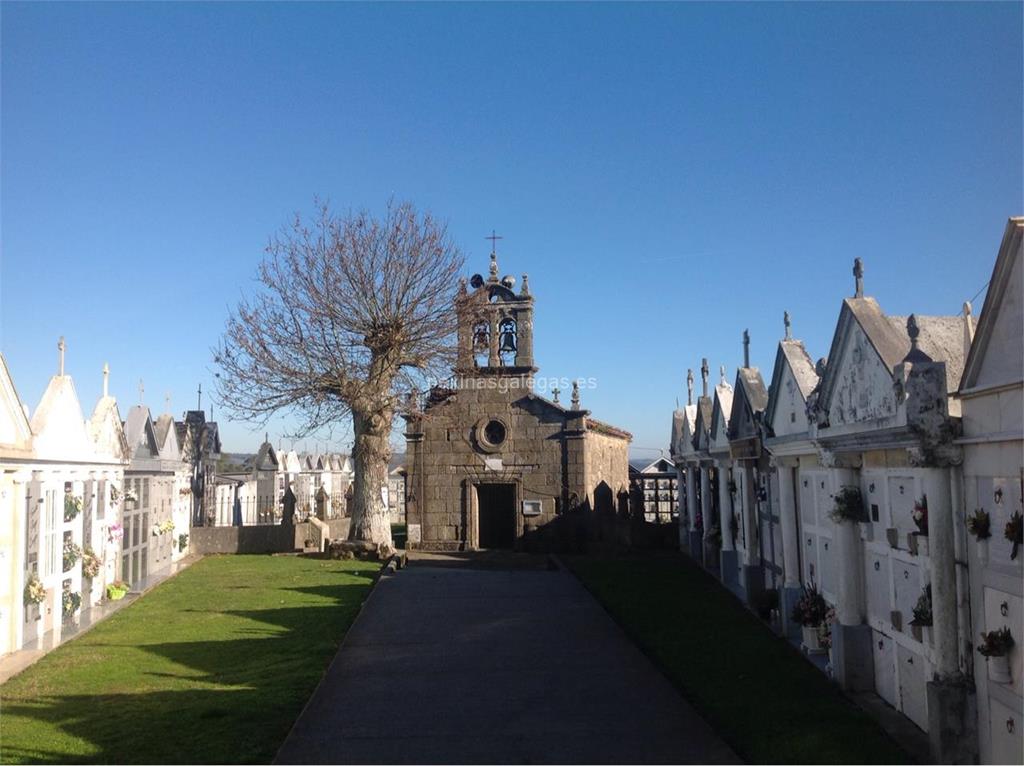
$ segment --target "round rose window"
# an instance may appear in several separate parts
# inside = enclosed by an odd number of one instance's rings
[[[498,446],[504,442],[507,434],[505,425],[501,422],[497,420],[488,421],[483,430],[484,438],[489,445]]]

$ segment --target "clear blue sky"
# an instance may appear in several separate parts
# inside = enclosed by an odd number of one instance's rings
[[[741,332],[750,327],[753,361],[769,377],[785,308],[814,358],[826,354],[841,299],[852,292],[851,260],[864,258],[866,288],[890,313],[954,314],[988,279],[1006,217],[1022,213],[1022,4],[422,4],[2,4],[2,25],[2,238],[0,343],[23,399],[34,409],[55,366],[57,336],[68,338],[67,365],[88,413],[100,392],[102,363],[111,362],[113,391],[125,413],[144,378],[147,404],[159,411],[168,390],[176,413],[194,405],[196,387],[213,390],[209,356],[230,305],[248,288],[268,236],[320,194],[338,206],[379,208],[393,194],[447,218],[474,271],[485,271],[490,228],[498,229],[501,272],[528,273],[537,302],[536,355],[543,376],[596,377],[600,387],[583,395],[595,416],[635,432],[636,447],[666,447],[675,397],[685,398],[685,368],[741,363]],[[253,451],[263,436],[238,423],[222,425],[228,450]]]

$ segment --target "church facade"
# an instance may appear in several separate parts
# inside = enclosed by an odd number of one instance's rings
[[[628,450],[631,434],[592,418],[581,406],[578,384],[574,383],[569,407],[559,404],[557,388],[551,400],[539,395],[534,384],[533,331],[534,300],[525,275],[517,293],[513,276],[498,277],[497,257],[492,251],[489,276],[474,275],[468,287],[464,279],[455,303],[458,317],[458,355],[453,376],[445,386],[436,386],[406,414],[406,505],[409,547],[431,550],[524,549],[555,549],[576,547],[600,532],[600,518],[611,518],[625,506],[628,490]]]

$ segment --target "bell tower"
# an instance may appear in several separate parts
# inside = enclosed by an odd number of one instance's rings
[[[488,278],[476,273],[467,283],[465,279],[461,281],[456,303],[458,322],[458,359],[455,372],[461,375],[477,375],[532,376],[535,371],[533,355],[533,298],[529,292],[527,275],[523,275],[519,293],[514,292],[516,281],[510,274],[499,278],[496,252],[491,251]]]

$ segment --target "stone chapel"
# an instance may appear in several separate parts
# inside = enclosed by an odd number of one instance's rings
[[[434,387],[406,413],[408,547],[432,550],[524,549],[541,550],[576,548],[601,531],[600,519],[611,519],[625,504],[628,493],[628,450],[631,434],[592,418],[581,406],[578,385],[573,383],[570,406],[560,405],[556,388],[552,400],[536,394],[533,348],[533,300],[525,273],[517,293],[513,276],[498,277],[497,255],[492,251],[488,278],[477,274],[467,283],[463,278],[455,306],[458,319],[458,351],[453,376],[446,384]]]

